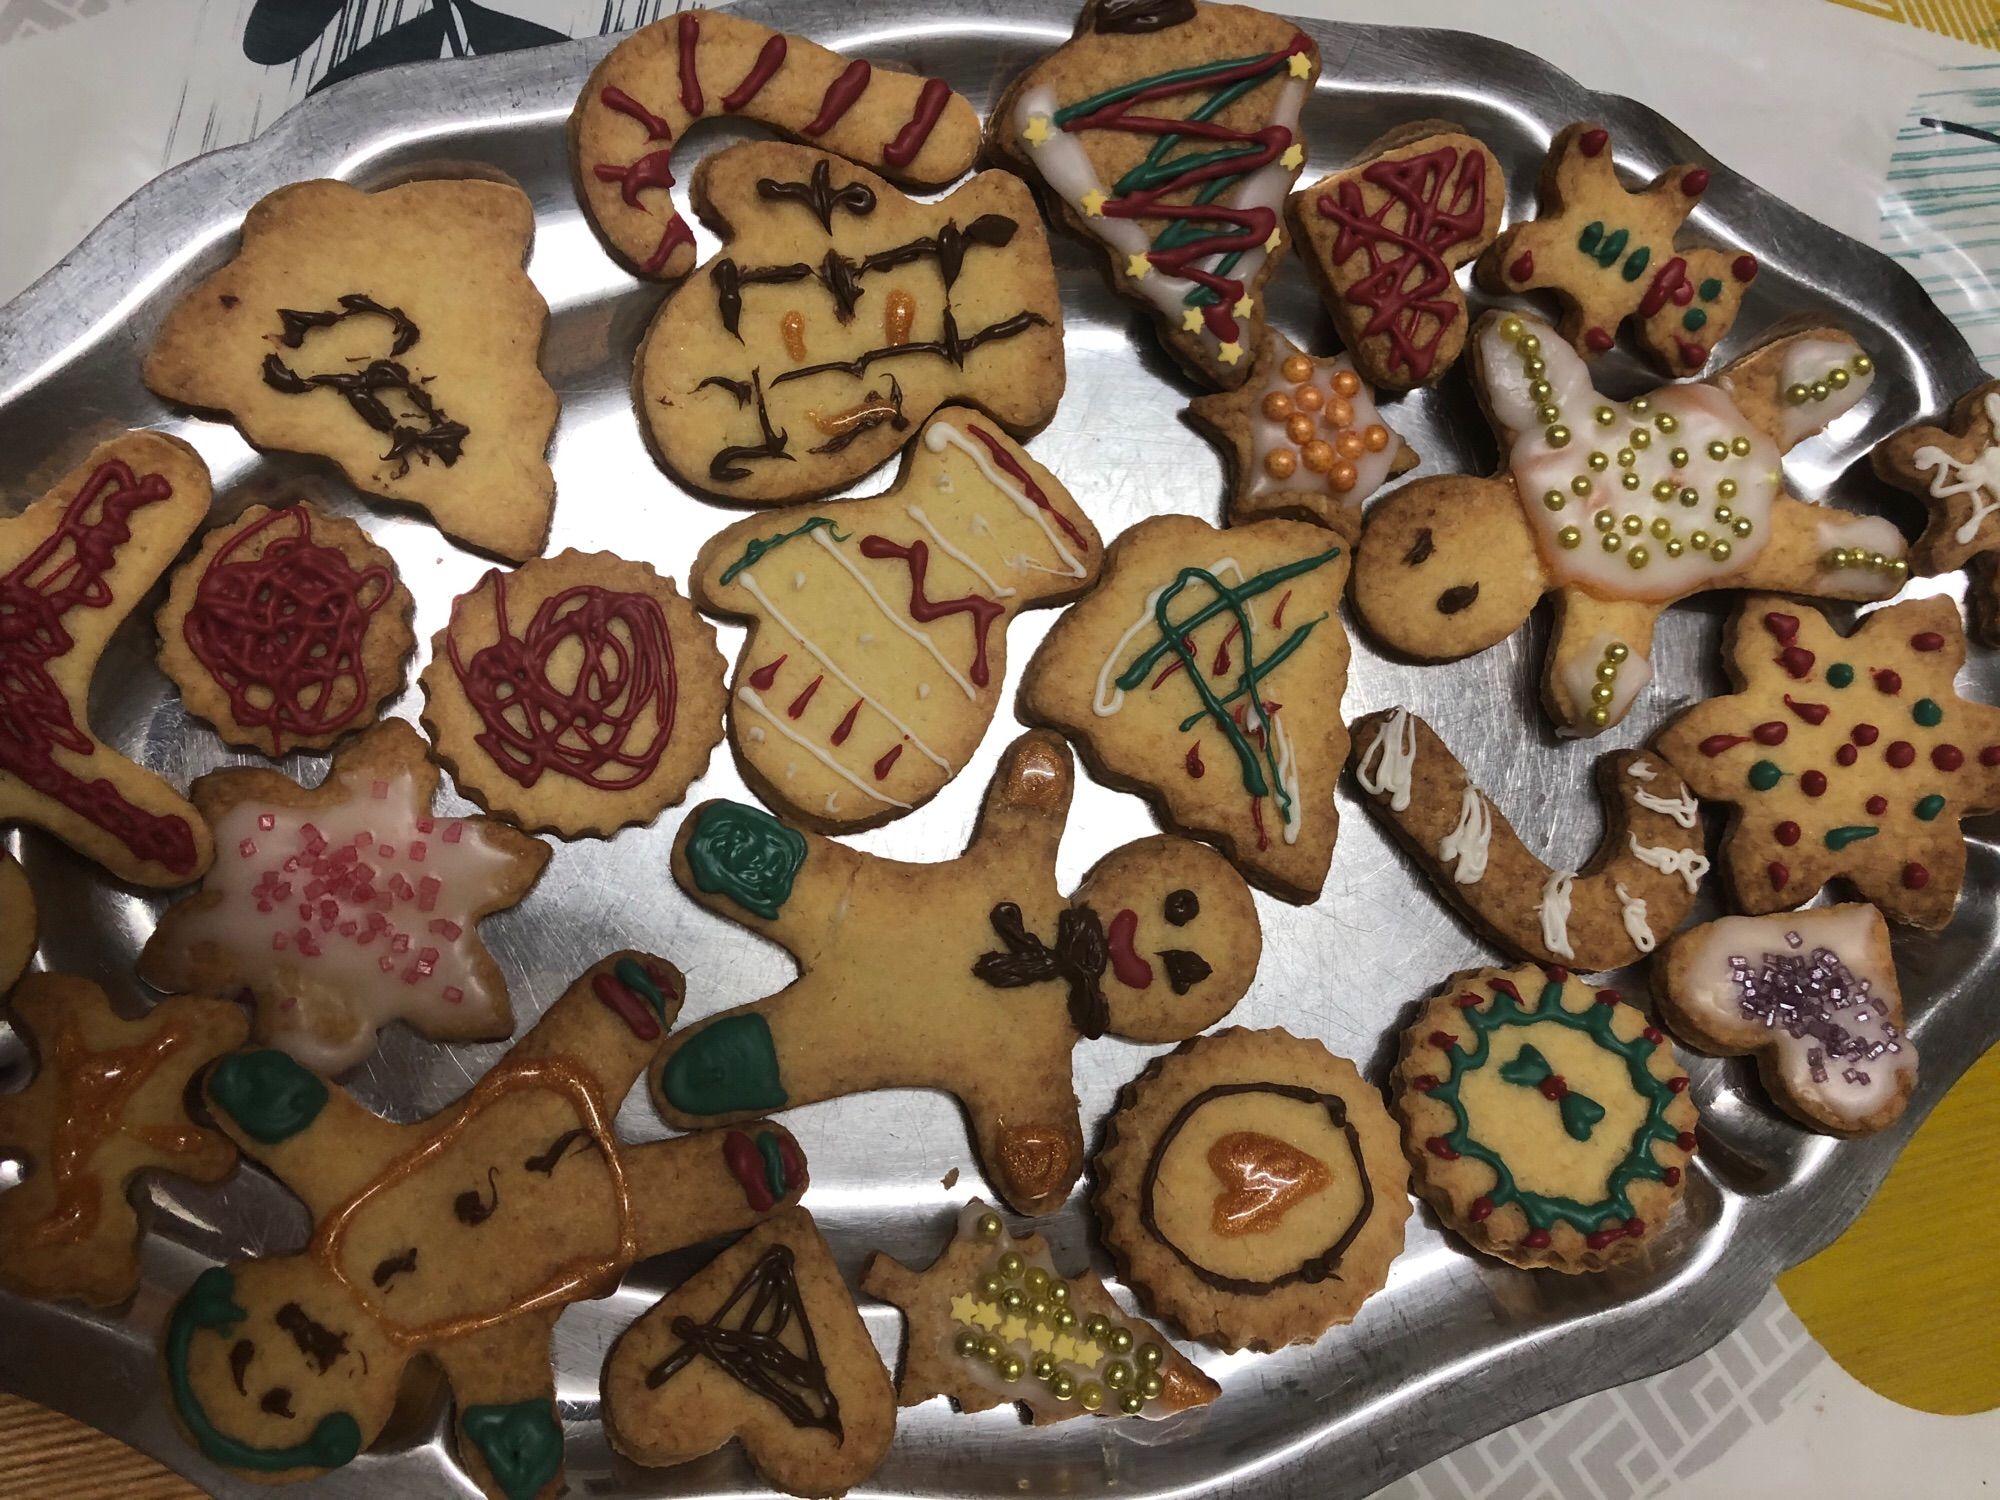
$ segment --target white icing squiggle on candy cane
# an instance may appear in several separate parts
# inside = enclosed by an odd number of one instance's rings
[[[1438,845],[1438,859],[1448,863],[1455,862],[1454,879],[1459,885],[1477,884],[1485,875],[1492,827],[1490,808],[1477,788],[1468,783],[1463,790],[1458,824]]]
[[[1543,889],[1540,907],[1540,920],[1543,945],[1551,953],[1565,959],[1574,959],[1575,955],[1568,936],[1568,923],[1570,915],[1572,886],[1576,877],[1574,872],[1552,872]]]
[[[1961,545],[1973,543],[1988,516],[2000,510],[2000,441],[1988,445],[1972,462],[1961,462],[1937,446],[1920,447],[1911,456],[1911,464],[1920,471],[1936,470],[1928,492],[1933,499],[1947,499],[1970,494],[1974,506],[1968,518],[1955,530],[1954,539]],[[2000,392],[1991,392],[1984,398],[1983,411],[1994,432],[2000,435]]]
[[[1641,898],[1632,896],[1621,883],[1614,883],[1614,892],[1620,903],[1622,919],[1627,935],[1641,954],[1651,953],[1656,946],[1656,939],[1647,922],[1647,903]]]
[[[1374,739],[1356,767],[1356,781],[1369,793],[1390,795],[1390,808],[1401,813],[1409,807],[1411,798],[1411,779],[1416,753],[1416,735],[1414,726],[1406,710],[1399,707],[1380,725]],[[1368,769],[1372,759],[1375,763],[1375,771]]]
[[[1113,683],[1114,672],[1126,650],[1140,633],[1150,627],[1157,629],[1156,609],[1159,600],[1171,584],[1163,584],[1148,594],[1141,614],[1120,637],[1107,656],[1098,673],[1093,701],[1093,711],[1097,717],[1110,717],[1121,711],[1126,691]],[[1240,564],[1234,558],[1223,558],[1211,564],[1206,570],[1221,582],[1240,584],[1245,580]]]
[[[997,467],[985,450],[949,422],[935,421],[924,431],[925,448],[934,453],[942,453],[947,446],[955,448],[972,459],[984,478],[997,490],[1008,497],[1025,517],[1036,522],[1062,564],[1065,576],[1084,578],[1088,570],[1065,546],[1049,516],[1027,496],[1013,480]],[[1035,567],[1037,571],[1056,572],[1033,563],[1023,555],[1016,565]]]
[[[1689,891],[1693,893],[1710,868],[1710,862],[1704,854],[1693,848],[1679,849],[1641,845],[1635,833],[1628,836],[1631,853],[1642,863],[1665,874],[1678,874],[1682,876]]]
[[[1633,794],[1634,801],[1641,806],[1670,818],[1682,828],[1691,830],[1696,827],[1699,813],[1698,803],[1692,794],[1684,789],[1680,796],[1672,798],[1662,797],[1643,789],[1636,789]],[[1632,770],[1636,778],[1637,766]]]

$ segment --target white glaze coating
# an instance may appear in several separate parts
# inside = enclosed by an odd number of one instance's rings
[[[1575,955],[1568,934],[1574,872],[1552,871],[1544,886],[1539,911],[1543,946],[1550,952],[1563,959],[1573,959]]]
[[[1369,793],[1390,795],[1390,808],[1398,813],[1407,810],[1411,799],[1411,779],[1416,753],[1416,730],[1407,711],[1399,706],[1378,726],[1377,733],[1355,768],[1356,781]],[[1371,759],[1376,769],[1370,770]]]
[[[1478,789],[1469,782],[1462,790],[1459,820],[1454,829],[1441,840],[1438,849],[1438,859],[1453,867],[1453,878],[1458,885],[1478,884],[1486,872],[1492,827],[1491,809]]]

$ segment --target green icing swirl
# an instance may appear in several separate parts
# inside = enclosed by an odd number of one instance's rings
[[[760,809],[725,801],[709,804],[699,812],[685,853],[696,885],[702,892],[723,895],[764,920],[775,919],[781,906],[789,898],[795,878],[807,855],[805,838]]]
[[[208,1085],[209,1096],[253,1139],[266,1146],[282,1143],[309,1127],[328,1101],[327,1083],[286,1054],[271,1048],[228,1055],[216,1065]]]

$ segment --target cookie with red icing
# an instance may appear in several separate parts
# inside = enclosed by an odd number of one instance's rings
[[[683,798],[722,736],[723,666],[714,631],[668,581],[642,562],[569,550],[509,572],[493,570],[453,603],[449,620],[433,640],[430,664],[422,674],[425,725],[459,789],[482,807],[531,832],[552,831],[564,837],[607,837],[624,825],[649,822]]]
[[[231,523],[211,528],[194,556],[177,569],[157,618],[161,668],[175,682],[189,711],[212,724],[227,743],[279,757],[298,749],[324,749],[345,735],[374,723],[383,703],[402,691],[404,665],[414,648],[414,600],[400,579],[393,558],[351,520],[329,516],[308,501],[278,509],[253,504]]]
[[[0,995],[4,995],[25,970],[34,955],[37,942],[37,910],[31,887],[21,866],[11,855],[0,853]]]

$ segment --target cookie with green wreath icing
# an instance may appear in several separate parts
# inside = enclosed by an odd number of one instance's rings
[[[1684,1075],[1664,1035],[1614,990],[1594,988],[1561,968],[1468,971],[1450,979],[1405,1032],[1393,1080],[1393,1100],[1418,1191],[1446,1223],[1477,1249],[1520,1266],[1573,1273],[1599,1270],[1638,1257],[1674,1209],[1695,1144],[1696,1114]]]

